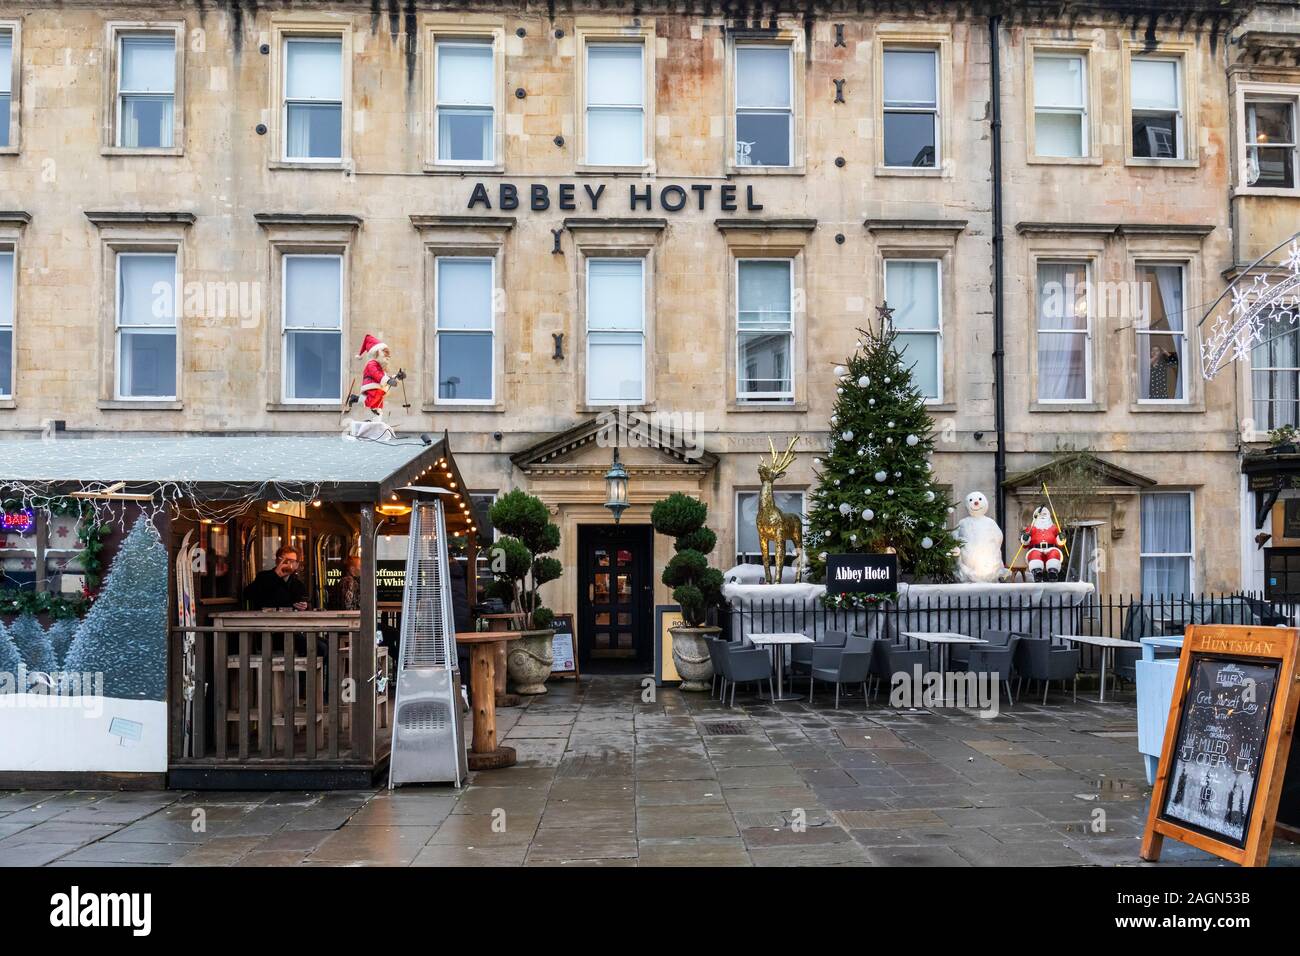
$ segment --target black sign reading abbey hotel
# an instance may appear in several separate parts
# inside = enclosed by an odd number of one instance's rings
[[[759,211],[764,207],[755,201],[753,185],[745,185],[743,201],[737,194],[739,186],[730,183],[714,184],[665,185],[657,189],[653,184],[640,185],[633,182],[625,193],[628,212],[657,209],[673,213],[682,210],[691,202],[702,212],[711,205],[724,212],[739,211],[742,200],[746,211]],[[577,211],[580,203],[592,212],[601,211],[601,201],[618,201],[606,196],[606,184],[583,184],[580,195],[576,183],[562,183],[553,188],[534,182],[526,187],[526,200],[531,211],[546,211],[554,204],[560,211]],[[516,210],[521,205],[521,188],[512,183],[501,182],[496,188],[496,210]],[[468,204],[468,209],[493,209],[493,201],[487,185],[479,181],[474,185]]]

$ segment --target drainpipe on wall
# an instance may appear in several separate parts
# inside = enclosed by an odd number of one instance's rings
[[[1007,521],[1005,481],[1006,477],[1004,368],[1004,280],[1001,135],[1000,70],[999,38],[1001,15],[994,15],[989,18],[991,93],[991,142],[993,293],[995,439],[995,484],[998,522],[1005,525]]]

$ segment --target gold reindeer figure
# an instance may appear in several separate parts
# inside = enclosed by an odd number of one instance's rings
[[[761,482],[761,488],[756,523],[766,583],[780,583],[782,579],[786,541],[792,541],[795,547],[795,581],[800,583],[803,563],[802,516],[783,513],[774,503],[773,482],[783,476],[796,458],[793,450],[798,436],[792,438],[785,452],[778,455],[770,437],[771,461],[760,461],[757,469]],[[776,560],[775,577],[769,561],[769,555]]]

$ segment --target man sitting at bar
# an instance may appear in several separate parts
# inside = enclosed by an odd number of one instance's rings
[[[308,610],[308,596],[306,587],[297,576],[300,560],[299,552],[292,546],[284,544],[276,552],[276,562],[273,568],[260,572],[252,583],[245,587],[244,598],[252,610],[291,608],[300,611]]]

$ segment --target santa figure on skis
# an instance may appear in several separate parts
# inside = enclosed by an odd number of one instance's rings
[[[1048,581],[1059,581],[1062,561],[1062,550],[1066,545],[1066,539],[1054,520],[1049,508],[1044,505],[1035,509],[1030,525],[1021,533],[1021,544],[1027,547],[1027,568],[1036,582],[1043,580],[1044,572]]]
[[[391,353],[387,345],[371,334],[366,334],[357,357],[369,358],[362,373],[362,383],[360,389],[360,396],[368,410],[377,418],[382,418],[385,397],[388,390],[406,377],[405,372],[399,369],[395,375],[390,375],[388,371],[391,357]]]

